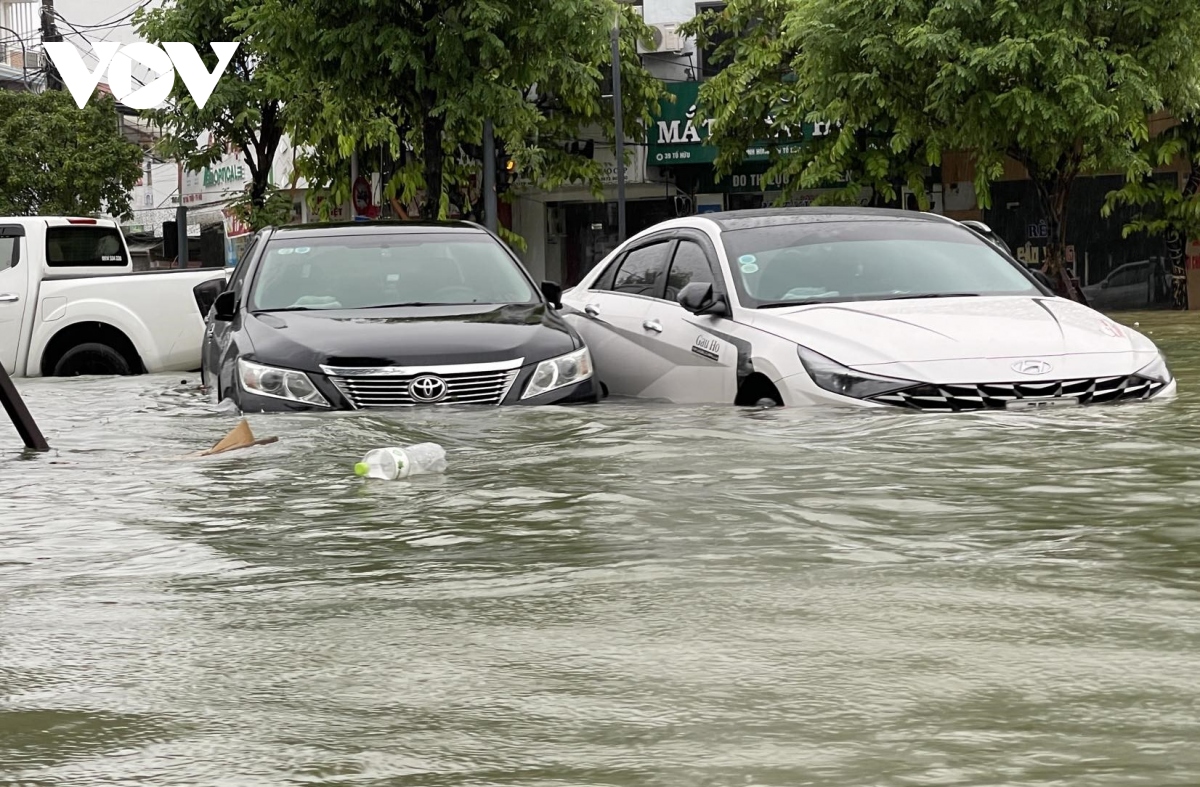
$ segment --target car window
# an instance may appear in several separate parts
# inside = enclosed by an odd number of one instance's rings
[[[1015,264],[996,251],[994,247],[965,228],[929,221],[902,220],[865,222],[833,221],[818,223],[780,224],[725,231],[722,238],[733,267],[735,285],[742,301],[752,308],[796,302],[835,302],[946,295],[1039,295],[1043,294]]]
[[[1148,266],[1134,266],[1118,272],[1111,281],[1110,286],[1128,286],[1143,282],[1147,279],[1148,270]]]
[[[120,267],[130,264],[120,232],[116,227],[90,226],[56,226],[47,228],[46,244],[48,266],[53,267]]]
[[[620,293],[658,297],[660,277],[666,264],[666,256],[670,243],[663,242],[634,249],[627,254],[617,270],[610,290]]]
[[[714,279],[707,255],[702,247],[694,241],[682,240],[677,246],[668,275],[666,298],[673,301],[684,287],[692,283],[714,283]]]
[[[245,247],[231,276],[227,288],[240,296],[249,268],[249,262],[252,258],[259,243],[259,236],[255,236]]]
[[[357,309],[418,304],[524,304],[539,301],[527,278],[502,245],[489,235],[453,235],[371,233],[360,235],[332,236],[303,238],[284,233],[267,242],[252,288],[250,301],[252,310],[311,309]]]
[[[0,236],[0,271],[6,270],[15,267],[18,261],[19,247],[19,237],[11,236]]]

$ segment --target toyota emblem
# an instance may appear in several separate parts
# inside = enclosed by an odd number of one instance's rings
[[[1052,366],[1048,362],[1040,360],[1022,360],[1014,363],[1011,368],[1016,372],[1027,375],[1040,375],[1048,373],[1052,370]]]
[[[421,403],[434,403],[440,401],[446,397],[448,390],[446,382],[437,376],[423,376],[415,379],[409,384],[409,394],[414,401]]]

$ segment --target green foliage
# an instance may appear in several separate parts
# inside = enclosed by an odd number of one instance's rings
[[[198,171],[219,161],[231,148],[241,151],[251,175],[250,202],[256,211],[263,209],[270,197],[270,171],[284,131],[284,107],[273,76],[274,62],[255,39],[232,21],[236,14],[257,7],[256,0],[175,0],[174,4],[153,9],[140,8],[133,20],[140,35],[152,42],[173,41],[193,42],[210,72],[217,65],[217,55],[203,42],[240,40],[241,45],[203,109],[198,108],[181,79],[177,80],[169,106],[143,114],[160,125],[164,133],[158,148],[165,156],[181,158],[190,171]],[[200,143],[207,131],[207,142]]]
[[[1127,180],[1123,188],[1110,193],[1102,210],[1103,215],[1108,216],[1121,204],[1140,208],[1138,216],[1123,228],[1124,237],[1141,231],[1162,236],[1174,233],[1185,239],[1200,238],[1200,161],[1200,118],[1190,117],[1145,143],[1138,150],[1139,156],[1127,174]],[[1184,188],[1151,177],[1152,167],[1169,165],[1182,156],[1192,171]]]
[[[1135,166],[1134,146],[1147,138],[1147,115],[1168,101],[1195,102],[1200,79],[1200,52],[1191,38],[1200,27],[1200,4],[1192,0],[1041,0],[1035,3],[1006,0],[732,0],[719,16],[694,19],[686,28],[704,40],[717,31],[734,34],[717,51],[733,64],[702,88],[700,113],[715,121],[710,139],[719,145],[721,166],[733,166],[748,143],[771,133],[770,115],[778,127],[799,127],[803,121],[834,120],[830,137],[807,144],[798,154],[776,159],[770,175],[792,175],[792,188],[811,186],[842,171],[851,173],[847,193],[864,184],[889,197],[893,183],[918,180],[921,167],[939,164],[945,151],[969,151],[976,164],[976,188],[982,206],[987,207],[989,184],[1001,174],[1006,155],[1024,165],[1041,192],[1043,207],[1061,245],[1067,193],[1080,173]]]
[[[34,94],[0,90],[0,215],[88,215],[106,210],[117,217],[131,217],[129,193],[142,174],[143,151],[119,134],[117,108],[111,96],[96,96],[81,110],[65,90]]]
[[[344,204],[350,192],[348,159],[353,151],[384,147],[400,165],[384,187],[385,197],[409,202],[424,191],[423,216],[446,215],[450,192],[459,190],[480,168],[478,149],[485,117],[493,119],[499,154],[511,157],[524,180],[548,189],[567,182],[586,182],[599,192],[601,165],[568,152],[563,145],[588,127],[613,135],[612,102],[602,97],[600,83],[611,63],[609,31],[615,14],[621,13],[623,93],[627,135],[639,136],[664,90],[639,63],[636,42],[650,31],[633,11],[610,0],[447,0],[438,4],[381,0],[263,0],[240,10],[234,19],[278,66],[272,73],[272,94],[288,96],[289,132],[306,153],[296,162],[303,175],[330,192],[333,204]]]
[[[293,212],[293,199],[289,191],[269,184],[261,197],[255,195],[252,183],[228,206],[234,215],[254,232],[268,226],[281,226],[291,223]]]

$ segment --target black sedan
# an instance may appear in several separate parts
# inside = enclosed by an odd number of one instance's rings
[[[262,230],[252,241],[224,291],[217,296],[208,315],[203,360],[203,379],[218,401],[230,400],[244,412],[387,408],[440,404],[535,405],[596,402],[600,390],[585,343],[559,315],[561,288],[548,282],[538,287],[506,245],[483,228],[469,222],[421,223],[368,222],[295,226]]]

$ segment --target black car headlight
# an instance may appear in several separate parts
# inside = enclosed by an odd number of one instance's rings
[[[1138,371],[1136,375],[1165,384],[1170,382],[1173,378],[1171,373],[1163,356],[1160,353],[1155,360]]]
[[[816,384],[821,388],[830,392],[851,398],[862,399],[917,385],[917,382],[874,375],[854,370],[802,346],[798,346],[798,354],[805,369]]]
[[[326,399],[315,386],[309,376],[303,372],[276,368],[238,359],[239,377],[243,390],[256,395],[324,407],[330,406]]]
[[[539,363],[526,386],[522,399],[530,398],[589,379],[593,373],[592,362],[587,347],[564,355],[543,361]]]

